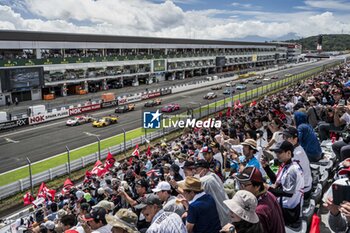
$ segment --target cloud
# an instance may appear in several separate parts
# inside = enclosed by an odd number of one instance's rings
[[[305,0],[305,5],[313,8],[317,8],[330,10],[349,11],[350,9],[350,5],[348,1],[340,0],[307,0],[306,2]]]
[[[153,2],[142,0],[60,0],[59,4],[54,0],[23,0],[22,5],[18,6],[10,5],[10,1],[6,4],[0,5],[0,29],[62,32],[144,36],[180,38],[215,39],[239,39],[251,35],[270,38],[276,38],[292,33],[303,37],[320,34],[331,33],[340,33],[342,29],[350,29],[350,15],[339,16],[329,11],[319,13],[315,11],[304,11],[292,13],[281,13],[261,11],[248,9],[244,11],[234,10],[223,10],[213,9],[184,11],[172,1]],[[20,8],[26,8],[25,12],[21,12]]]

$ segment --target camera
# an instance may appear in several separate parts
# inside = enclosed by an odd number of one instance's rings
[[[340,205],[343,201],[350,201],[350,187],[349,180],[348,180],[345,182],[349,184],[332,184],[333,199],[333,203],[336,205]]]

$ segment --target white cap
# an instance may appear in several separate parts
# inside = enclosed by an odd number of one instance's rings
[[[98,194],[100,195],[104,194],[105,190],[103,188],[99,188],[97,191]]]
[[[164,181],[160,182],[159,182],[155,189],[152,189],[152,192],[156,193],[162,191],[170,191],[171,189],[171,187],[169,183]]]

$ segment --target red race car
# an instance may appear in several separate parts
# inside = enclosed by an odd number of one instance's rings
[[[180,105],[178,104],[169,104],[161,108],[161,111],[164,112],[171,112],[176,111],[180,109]]]

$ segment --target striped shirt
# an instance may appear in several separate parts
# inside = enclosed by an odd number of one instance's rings
[[[187,233],[187,230],[184,224],[181,219],[177,214],[169,212],[164,212],[164,210],[160,210],[153,218],[151,224],[151,225],[146,232],[147,233]]]

